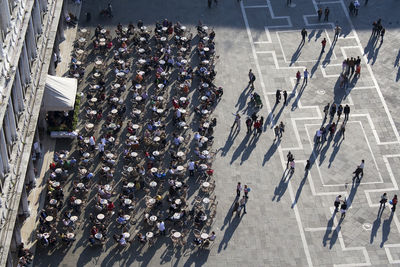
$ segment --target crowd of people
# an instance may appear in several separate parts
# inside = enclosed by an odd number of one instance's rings
[[[91,230],[87,242],[92,245],[104,245],[111,236],[120,247],[126,247],[136,240],[141,244],[154,244],[158,238],[168,234],[174,245],[185,245],[191,229],[195,229],[193,243],[203,248],[208,247],[216,238],[215,232],[210,232],[216,212],[215,180],[212,165],[214,154],[212,150],[214,128],[218,121],[210,116],[223,94],[223,89],[215,85],[215,32],[199,21],[196,35],[178,22],[174,24],[166,19],[156,23],[153,32],[139,20],[135,26],[131,23],[126,27],[119,23],[114,33],[98,24],[95,30],[92,44],[86,41],[91,36],[88,29],[80,29],[70,67],[70,75],[79,79],[81,85],[87,76],[91,83],[81,89],[82,99],[79,134],[73,148],[56,152],[51,166],[45,207],[40,214],[40,223],[37,236],[43,246],[55,246],[61,242],[70,246],[75,240],[77,227],[83,224]],[[191,204],[188,200],[188,188],[199,191]],[[134,228],[138,233],[131,237]],[[93,71],[87,73],[93,64]]]

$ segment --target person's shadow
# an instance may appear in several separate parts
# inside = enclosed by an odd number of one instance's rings
[[[281,198],[284,194],[288,186],[288,184],[290,180],[293,175],[293,173],[291,173],[288,169],[286,170],[285,170],[280,181],[279,185],[276,188],[275,186],[274,195],[271,201],[273,201],[276,199],[277,202],[279,202]],[[288,174],[290,173],[290,175]]]
[[[332,216],[328,221],[326,228],[326,231],[323,238],[323,246],[325,247],[327,245],[327,241],[330,240],[330,236],[329,238],[331,231],[332,233],[333,224],[336,213],[336,210],[332,215]]]
[[[338,235],[341,229],[341,223],[343,222],[343,218],[342,217],[339,221],[337,226],[333,231],[332,235],[330,239],[330,244],[329,249],[333,249],[332,248],[336,242],[337,241]]]
[[[379,209],[375,222],[374,220],[373,224],[370,237],[370,244],[372,244],[375,237],[376,237],[378,229],[379,229],[381,222],[380,210]]]
[[[303,181],[301,181],[296,193],[295,199],[292,204],[291,207],[293,209],[297,202],[301,194],[303,187],[305,184],[308,173],[308,171],[306,171],[304,176],[302,180]]]
[[[298,47],[297,46],[297,50],[293,53],[291,60],[291,64],[290,62],[289,66],[292,66],[297,60],[301,54],[301,50],[304,45],[304,43],[305,42],[301,41]]]
[[[391,212],[390,217],[388,219],[384,220],[382,227],[382,241],[380,245],[381,249],[382,248],[384,244],[388,239],[389,233],[390,233],[390,229],[391,221],[392,221],[394,212]]]

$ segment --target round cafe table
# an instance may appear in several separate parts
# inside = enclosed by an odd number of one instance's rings
[[[185,97],[180,97],[180,99],[178,99],[182,102],[186,102],[187,98]]]
[[[52,222],[54,218],[52,217],[54,216],[48,216],[44,219],[48,222]]]
[[[142,64],[146,63],[146,60],[141,58],[141,59],[138,60],[139,65],[140,64]]]
[[[182,203],[181,199],[176,199],[175,202],[176,205],[180,205]]]
[[[176,183],[175,181],[175,185],[178,189],[179,188],[182,186],[182,182],[177,181]]]
[[[203,123],[203,127],[205,128],[209,128],[210,124],[208,122],[204,122],[206,123]]]
[[[52,183],[53,187],[59,187],[60,186],[60,182],[56,181],[53,181]]]
[[[205,204],[206,204],[210,203],[210,199],[209,198],[205,198],[201,201]]]
[[[203,87],[205,88],[209,87],[209,84],[207,83],[203,83],[202,86]]]
[[[81,189],[84,188],[84,184],[83,183],[79,183],[78,182],[77,187]]]
[[[132,203],[132,200],[127,198],[125,199],[124,200],[124,204],[129,205]]]
[[[140,126],[138,124],[134,124],[133,123],[132,128],[137,130],[137,128],[138,130]]]
[[[208,188],[210,185],[210,183],[208,182],[203,182],[202,185],[204,188]]]
[[[101,221],[102,220],[105,218],[105,215],[101,213],[97,215],[97,219]]]
[[[106,154],[106,157],[111,159],[112,157],[113,159],[114,155],[115,154],[110,153]]]
[[[71,239],[75,237],[74,233],[67,233],[67,235],[66,235],[68,239]]]
[[[155,98],[159,101],[162,101],[164,99],[163,96],[157,96],[157,98]]]
[[[142,99],[142,97],[140,96],[136,96],[135,99],[137,101],[141,101]]]
[[[103,237],[101,233],[96,233],[95,236],[95,238],[99,240]]]
[[[137,114],[135,115],[140,115],[141,113],[142,112],[138,109],[133,109],[132,113]]]
[[[120,84],[119,83],[115,83],[114,86],[115,90],[116,89],[120,88]]]
[[[130,215],[127,215],[127,214],[123,216],[125,220],[128,220],[126,221],[130,220],[131,216],[130,218]]]
[[[182,157],[186,154],[184,152],[180,151],[177,152],[177,157]]]
[[[106,29],[101,29],[100,33],[101,32],[103,34],[107,33],[106,32]]]
[[[116,109],[112,109],[111,112],[113,114],[115,114],[119,111]]]
[[[135,169],[132,167],[128,167],[127,170],[129,172],[131,172]]]
[[[180,238],[181,237],[181,233],[179,232],[175,232],[173,235],[174,238]]]
[[[182,52],[186,52],[187,50],[187,48],[183,47],[179,50]]]
[[[148,201],[149,204],[155,204],[156,200],[154,198],[150,198]]]
[[[54,205],[57,204],[57,200],[56,199],[52,199],[49,201],[50,205]]]
[[[151,172],[154,173],[158,171],[158,169],[154,167],[152,169],[151,167]]]
[[[180,38],[182,41],[186,41],[187,39],[188,38],[184,36]]]
[[[210,38],[206,36],[204,37],[203,38],[204,41],[208,41],[209,39]]]
[[[78,217],[76,216],[71,216],[70,219],[72,222],[76,222],[78,219]]]
[[[185,109],[179,108],[178,110],[183,114],[187,113],[186,112],[186,110]]]
[[[138,154],[137,152],[131,152],[130,156],[135,158],[139,155]]]
[[[136,141],[137,139],[138,138],[134,135],[131,136],[130,135],[128,139],[132,141]]]
[[[208,110],[204,109],[200,112],[203,114],[208,114],[210,112]]]
[[[168,39],[166,37],[162,37],[161,36],[160,41],[164,42]]]
[[[202,239],[206,239],[210,236],[206,233],[202,233],[201,236]]]
[[[82,200],[81,199],[77,199],[74,201],[75,205],[81,205],[82,204]]]
[[[149,239],[153,237],[154,236],[153,232],[147,232],[146,235],[147,238]]]
[[[153,181],[152,182],[151,181],[149,185],[151,186],[149,187],[156,187],[157,186],[157,182]]]
[[[127,185],[128,188],[132,188],[136,185],[132,182],[131,182],[127,184]]]
[[[159,60],[159,64],[164,65],[165,63],[165,61],[163,60]]]
[[[179,28],[183,31],[186,30],[186,26],[182,26]]]
[[[137,51],[140,53],[144,53],[145,51],[145,49],[141,48]],[[143,63],[142,62],[142,64],[143,64]]]
[[[188,61],[186,59],[182,59],[181,62],[183,64],[187,64]]]
[[[55,173],[59,174],[62,173],[62,169],[61,168],[57,168],[56,170],[55,168]]]
[[[206,96],[202,96],[201,99],[203,101],[205,101],[209,98]]]
[[[123,233],[123,235],[124,238],[129,238],[130,236],[131,235],[127,232]]]
[[[140,84],[136,84],[135,87],[137,89],[141,89],[142,87]]]
[[[205,150],[203,150],[202,153],[201,151],[202,155],[206,155],[204,156],[209,155],[209,151]]]
[[[205,47],[202,49],[206,52],[208,52],[210,50],[209,47]]]
[[[184,169],[184,167],[180,165],[179,167],[178,165],[176,169],[179,171],[183,171]]]
[[[82,37],[77,40],[81,43],[82,43],[86,42],[86,38]]]
[[[150,215],[150,219],[149,217],[150,221],[154,221],[153,222],[157,220],[157,216],[153,215],[151,217]]]
[[[205,164],[200,164],[200,168],[203,170],[205,170],[209,167]]]
[[[108,204],[108,203],[107,199],[101,199],[100,202],[100,204],[104,205]]]
[[[90,157],[90,153],[86,152],[83,154],[84,159],[85,158],[89,158]]]
[[[95,103],[96,103],[98,99],[94,97],[90,99],[90,102]]]
[[[153,156],[159,156],[160,154],[160,152],[158,151],[154,151],[152,152]]]
[[[85,125],[87,129],[91,129],[94,128],[94,124],[92,123],[88,123]]]
[[[165,88],[164,87],[164,84],[160,83],[159,85],[158,83],[158,88],[161,89]]]
[[[153,141],[157,142],[160,141],[160,137],[157,136],[153,138]]]

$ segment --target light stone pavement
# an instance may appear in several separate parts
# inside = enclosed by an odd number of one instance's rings
[[[400,224],[397,214],[391,215],[389,208],[385,209],[381,218],[377,217],[380,195],[386,191],[390,198],[398,192],[400,153],[398,128],[400,124],[397,93],[400,74],[398,69],[400,32],[395,10],[400,10],[400,3],[390,0],[384,3],[370,0],[367,7],[361,7],[358,17],[349,17],[347,10],[348,1],[293,1],[293,7],[285,7],[286,1],[244,0],[240,3],[236,1],[219,1],[219,6],[208,10],[205,1],[137,1],[133,3],[124,0],[113,3],[114,19],[103,24],[128,23],[142,18],[147,25],[166,17],[186,25],[195,25],[199,19],[216,30],[216,48],[220,57],[217,66],[218,73],[216,83],[224,87],[224,95],[214,114],[218,120],[213,147],[219,149],[214,166],[216,170],[216,193],[219,202],[216,220],[213,228],[217,234],[217,240],[210,251],[187,251],[175,253],[164,244],[138,255],[134,248],[122,255],[115,249],[104,251],[88,248],[85,242],[75,245],[61,257],[46,256],[39,266],[157,266],[161,265],[190,266],[383,266],[400,264]],[[331,101],[350,105],[352,112],[346,128],[346,140],[340,140],[339,134],[323,144],[322,149],[314,150],[313,137],[323,121],[323,105]],[[246,137],[244,120],[253,110],[248,104],[250,92],[246,89],[248,71],[251,67],[257,77],[256,90],[262,97],[265,106],[257,113],[267,120],[261,138]],[[362,56],[361,78],[352,81],[346,94],[339,88],[338,77],[343,59],[352,56]],[[230,209],[235,197],[235,186],[238,181],[248,184],[251,190],[247,208],[248,213],[240,218],[232,217]],[[369,41],[372,21],[383,17],[383,24],[387,29],[384,43],[373,46]],[[348,197],[349,209],[345,219],[340,225],[338,216],[332,218],[334,197],[338,194]],[[365,174],[360,184],[351,184],[352,173],[362,158],[366,161]],[[293,176],[287,177],[285,171],[285,159],[289,149],[296,158],[296,170]],[[273,143],[273,125],[281,120],[287,125],[281,143]],[[280,104],[274,106],[276,89],[288,90],[290,103],[285,107]],[[316,8],[329,6],[331,11],[329,23],[317,23]],[[242,113],[242,130],[236,135],[229,131],[236,110]],[[307,86],[295,85],[295,72],[310,70],[311,76]],[[91,9],[93,17],[107,2],[84,2],[82,13]],[[307,27],[309,35],[300,54],[294,55],[300,42],[300,29]],[[336,19],[342,28],[342,34],[332,49],[333,29]],[[320,43],[325,36],[328,40],[326,53],[319,57]],[[304,179],[304,166],[307,159],[312,161],[312,169]]]

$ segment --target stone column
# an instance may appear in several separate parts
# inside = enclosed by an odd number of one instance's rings
[[[36,185],[36,178],[34,170],[34,168],[33,163],[31,158],[29,161],[29,162],[26,175],[26,183],[28,184],[32,184],[33,187],[37,186]]]
[[[21,196],[20,205],[19,211],[20,209],[20,214],[22,214],[26,216],[27,217],[29,217],[31,213],[27,197],[27,195],[25,187],[24,186],[22,192]]]
[[[29,59],[32,59],[36,57],[37,53],[37,47],[33,24],[32,18],[31,16],[26,36],[27,43],[29,50]]]
[[[0,25],[3,31],[6,32],[7,32],[7,27],[9,27],[10,23],[10,19],[11,19],[10,15],[9,6],[8,0],[0,0]]]
[[[11,98],[9,98],[9,102],[7,110],[8,110],[8,116],[10,123],[10,127],[12,139],[14,142],[17,138],[17,133],[15,117],[13,106],[11,100]]]
[[[14,81],[15,90],[19,104],[20,108],[18,111],[19,112],[24,109],[24,94],[21,79],[19,71],[19,69],[17,69]]]
[[[35,32],[35,36],[37,34],[41,34],[42,32],[42,21],[40,9],[40,1],[38,0],[36,0],[34,4],[33,17],[34,15],[33,19]]]
[[[8,172],[10,168],[9,165],[9,158],[7,152],[7,145],[5,139],[4,131],[2,130],[0,130],[0,152],[2,156],[2,158],[3,168],[6,173]]]

